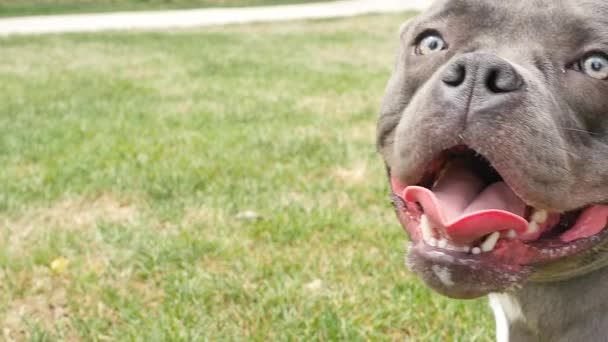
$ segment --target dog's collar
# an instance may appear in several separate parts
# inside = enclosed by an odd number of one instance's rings
[[[606,241],[588,251],[577,256],[542,266],[535,271],[530,278],[530,282],[542,283],[557,282],[564,281],[583,276],[608,266],[608,241]]]

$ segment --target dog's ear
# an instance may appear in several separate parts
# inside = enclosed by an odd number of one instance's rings
[[[399,44],[397,56],[393,69],[392,74],[386,87],[380,113],[380,117],[378,123],[378,128],[377,145],[380,150],[382,148],[388,135],[393,131],[394,127],[398,124],[401,113],[404,109],[409,101],[410,97],[406,89],[406,62],[408,50],[408,44],[407,39],[409,31],[412,27],[413,19],[410,19],[399,27]]]
[[[407,21],[400,25],[399,32],[399,36],[402,37],[407,31],[410,26],[410,25],[413,20],[412,18],[411,18],[407,20]]]
[[[400,25],[398,33],[399,35],[399,43],[400,41],[399,48],[398,58],[397,62],[404,59],[401,59],[402,55],[407,48],[407,43],[408,45],[407,39],[410,35],[410,30],[412,29],[415,19],[416,18],[411,18],[407,20],[407,21]]]
[[[403,87],[405,84],[406,64],[407,54],[409,50],[408,40],[414,19],[410,19],[402,24],[399,29],[399,43],[397,56],[392,73],[391,77],[387,86],[383,106],[383,113],[384,111],[384,104],[391,104],[399,95],[404,97]],[[405,103],[402,101],[398,101],[402,107]]]
[[[411,19],[403,23],[399,28],[399,44],[397,58],[394,64],[392,73],[385,90],[384,95],[384,100],[382,101],[381,118],[380,123],[383,123],[387,119],[391,122],[390,117],[397,113],[401,113],[409,100],[405,87],[406,83],[406,62],[408,50],[408,44],[407,39],[410,28],[412,27],[413,19]],[[388,125],[395,125],[392,123]]]

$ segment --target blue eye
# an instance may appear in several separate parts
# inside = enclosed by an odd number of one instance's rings
[[[436,35],[429,35],[423,39],[419,42],[416,48],[416,53],[420,55],[427,55],[441,51],[445,49],[447,44],[440,36]]]
[[[594,54],[589,56],[582,60],[580,66],[582,71],[591,77],[602,80],[608,79],[608,59],[605,55],[601,54]]]

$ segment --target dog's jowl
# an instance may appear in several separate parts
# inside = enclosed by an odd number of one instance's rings
[[[387,168],[397,215],[410,238],[407,265],[433,289],[449,297],[465,299],[490,295],[498,326],[498,339],[506,341],[608,341],[608,183],[608,2],[601,0],[438,0],[426,12],[403,25],[397,62],[387,88],[378,124],[378,146]]]

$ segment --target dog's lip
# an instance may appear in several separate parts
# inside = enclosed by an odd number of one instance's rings
[[[405,202],[419,206],[430,223],[431,228],[440,230],[439,238],[444,238],[461,246],[467,246],[485,236],[498,232],[504,237],[508,231],[512,236],[525,241],[534,241],[548,231],[555,232],[555,227],[568,228],[559,238],[563,243],[568,243],[595,235],[605,229],[608,222],[608,205],[592,205],[578,210],[562,212],[545,210],[529,204],[513,186],[513,182],[505,179],[502,171],[494,168],[493,163],[474,150],[464,145],[458,145],[442,152],[425,167],[425,172],[420,176],[421,182],[411,186],[392,176],[389,168],[389,176],[393,193]],[[579,213],[576,223],[569,221],[573,213]]]
[[[422,238],[418,224],[419,217],[406,210],[405,204],[399,196],[394,195],[393,199],[399,219],[404,229],[410,237],[410,247],[408,251],[408,267],[415,272],[432,288],[438,292],[450,297],[458,299],[468,299],[477,298],[492,293],[505,291],[523,286],[537,269],[542,269],[543,265],[551,264],[564,258],[588,251],[608,240],[608,229],[605,229],[596,235],[565,244],[560,242],[555,247],[550,243],[539,241],[528,243],[518,240],[500,240],[492,252],[475,255],[456,251],[452,251],[428,245]]]
[[[424,244],[411,244],[408,253],[408,265],[411,270],[419,274],[426,284],[438,292],[450,297],[458,299],[472,299],[484,296],[490,293],[503,292],[509,289],[521,286],[527,281],[533,272],[533,268],[529,266],[514,265],[506,263],[497,263],[490,255],[465,255],[455,252],[437,249]]]
[[[608,218],[608,206],[592,206],[579,211],[563,214],[536,209],[521,197],[516,189],[511,187],[512,180],[508,179],[485,158],[466,146],[458,146],[443,152],[428,165],[420,176],[420,183],[410,186],[391,176],[392,169],[388,170],[395,207],[402,226],[410,236],[411,246],[409,250],[408,264],[431,288],[452,298],[473,298],[523,285],[536,270],[542,270],[544,266],[587,251],[608,239],[608,229],[604,229],[606,221],[598,225],[602,218]],[[591,219],[578,225],[585,218],[586,212]],[[560,228],[568,228],[565,233]]]
[[[540,265],[556,261],[560,259],[573,256],[589,250],[608,239],[608,229],[603,229],[594,235],[570,241],[563,241],[559,239],[541,239],[527,242],[517,239],[508,239],[502,238],[497,241],[496,245],[492,251],[474,255],[467,252],[449,250],[436,246],[431,246],[423,240],[420,224],[422,213],[415,210],[410,210],[401,196],[393,194],[393,202],[396,208],[399,219],[404,229],[409,234],[413,246],[424,246],[423,250],[432,253],[440,252],[451,256],[456,261],[460,259],[467,260],[467,264],[471,265],[478,261],[479,265],[508,265],[510,270],[514,270],[518,267]]]

